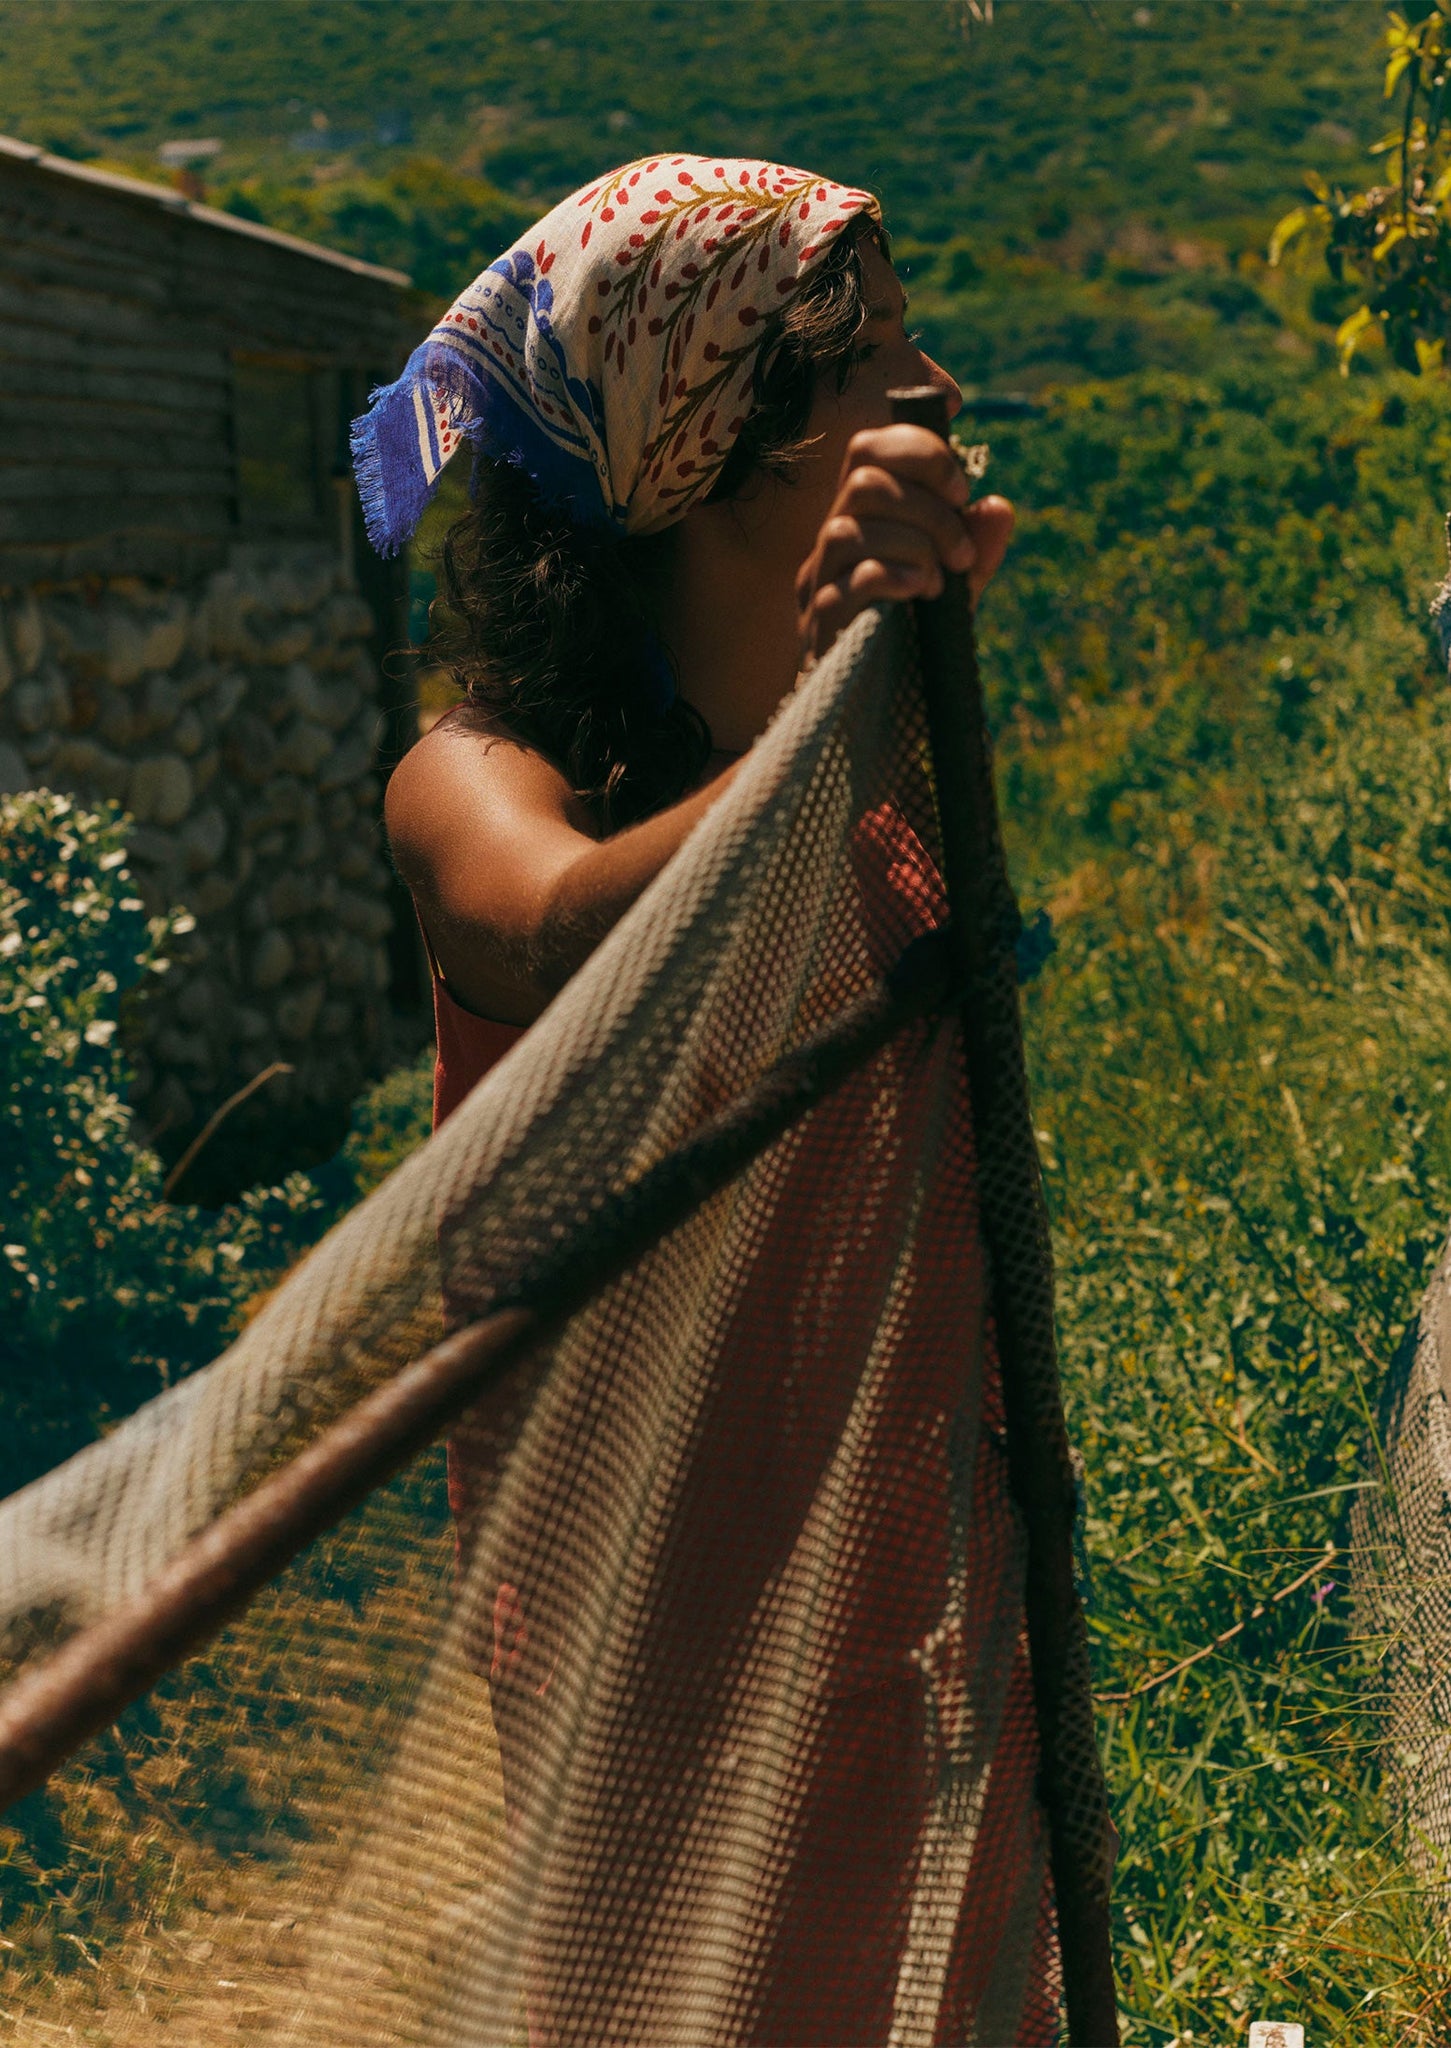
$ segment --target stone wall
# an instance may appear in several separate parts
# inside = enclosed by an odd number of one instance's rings
[[[276,1060],[293,1066],[227,1122],[226,1143],[209,1144],[207,1182],[232,1185],[325,1155],[337,1141],[353,1096],[377,1065],[385,1034],[392,910],[378,823],[379,676],[366,647],[376,622],[328,549],[278,544],[235,549],[227,566],[189,589],[129,577],[47,587],[0,596],[0,792],[41,786],[121,803],[134,819],[132,866],[149,909],[183,907],[197,920],[170,973],[150,989],[134,1020],[138,1110],[164,1155],[174,1158],[225,1098]]]

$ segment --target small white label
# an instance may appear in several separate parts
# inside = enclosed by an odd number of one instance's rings
[[[1299,2025],[1276,2021],[1260,2020],[1251,2024],[1249,2035],[1249,2048],[1304,2048],[1304,2029]]]

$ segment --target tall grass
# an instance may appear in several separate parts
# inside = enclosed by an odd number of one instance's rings
[[[1194,783],[1121,801],[1113,841],[1058,880],[1059,953],[1029,1003],[1035,1093],[1058,1243],[1061,1335],[1073,1426],[1086,1458],[1095,1642],[1103,1742],[1123,1844],[1117,1883],[1118,1956],[1129,2043],[1227,2042],[1259,2015],[1300,2021],[1315,2044],[1451,2040],[1449,1938],[1395,1827],[1377,1738],[1375,1652],[1357,1637],[1347,1596],[1343,1539],[1356,1489],[1377,1483],[1372,1420],[1378,1388],[1451,1221],[1451,795],[1451,716],[1435,695],[1406,701],[1406,670],[1425,672],[1419,643],[1391,611],[1296,650],[1310,671],[1290,719],[1276,690],[1247,701],[1228,759]]]

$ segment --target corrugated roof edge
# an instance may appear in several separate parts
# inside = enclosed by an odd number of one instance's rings
[[[165,187],[120,174],[96,170],[70,160],[51,155],[37,146],[0,134],[0,157],[21,161],[37,169],[157,205],[166,211],[188,217],[201,225],[223,229],[396,288],[412,288],[409,275],[361,261],[334,250],[193,201]]]

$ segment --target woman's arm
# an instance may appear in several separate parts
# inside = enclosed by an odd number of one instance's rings
[[[504,736],[483,734],[457,719],[445,719],[404,757],[387,787],[386,821],[395,864],[415,897],[448,987],[468,1007],[503,1022],[530,1023],[654,878],[735,775],[736,764],[669,809],[603,840],[562,774],[538,753]],[[1011,527],[1011,510],[999,499],[969,507],[963,474],[944,444],[920,427],[892,426],[857,433],[848,446],[829,511],[796,585],[801,650],[808,663],[823,653],[852,617],[876,601],[937,593],[945,570],[967,570],[976,594],[1000,562]]]
[[[450,991],[469,1008],[504,1022],[530,1023],[671,858],[695,824],[729,785],[739,764],[733,763],[695,793],[653,817],[602,840],[561,772],[536,752],[506,738],[483,734],[447,719],[410,750],[388,783],[386,827],[398,872],[414,895]]]

